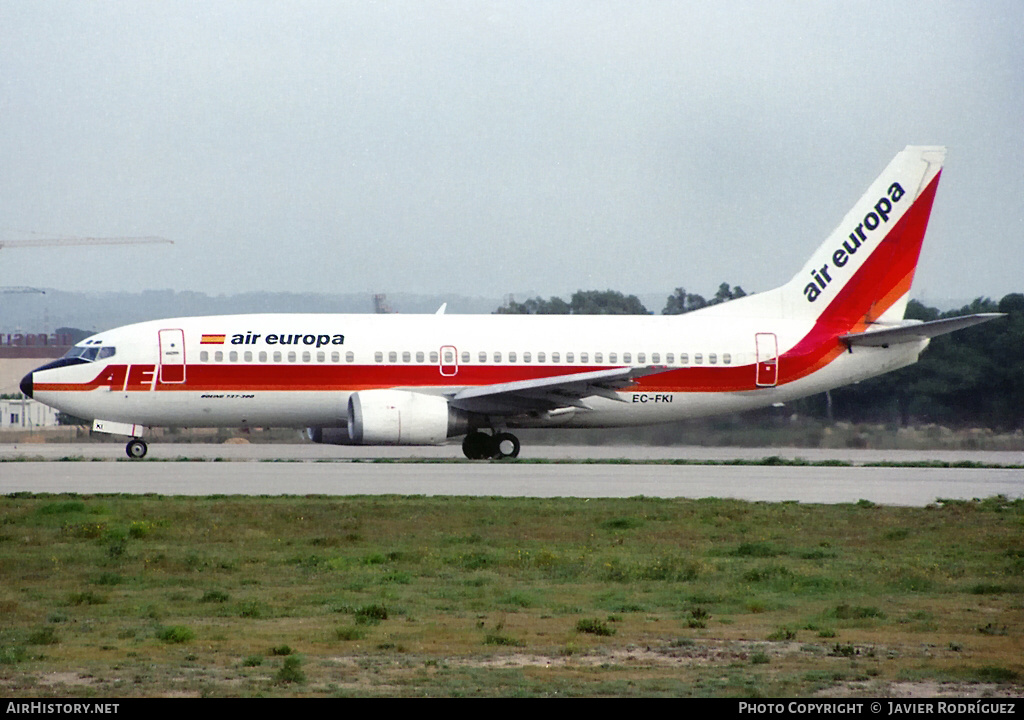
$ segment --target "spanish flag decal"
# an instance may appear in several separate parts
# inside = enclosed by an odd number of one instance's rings
[[[201,338],[201,344],[224,344],[226,336],[225,334],[203,334]]]

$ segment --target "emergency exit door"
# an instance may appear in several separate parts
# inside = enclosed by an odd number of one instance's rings
[[[158,378],[160,384],[180,384],[185,382],[185,346],[183,329],[164,329],[159,331],[160,361],[160,368]]]
[[[778,349],[777,338],[774,333],[757,333],[755,337],[756,349],[756,386],[761,387],[776,387],[778,380]]]

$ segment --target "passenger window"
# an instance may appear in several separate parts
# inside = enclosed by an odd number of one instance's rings
[[[443,353],[443,361],[446,365],[450,365],[454,363],[455,359],[454,353],[450,350],[445,350]]]
[[[273,362],[278,363],[282,362],[282,353],[279,351],[275,351],[273,354]]]
[[[470,361],[470,353],[467,351],[463,351],[461,354],[461,361],[463,364],[471,362]]]
[[[554,363],[559,363],[560,361],[560,353],[554,351],[551,355],[551,361]]]
[[[618,362],[618,354],[615,352],[610,352],[609,355],[609,363],[610,363],[614,364]]]
[[[589,359],[589,354],[586,352],[581,352],[580,355],[580,362],[583,363],[587,363]]]
[[[511,363],[515,363],[516,361],[516,354],[513,350],[508,353],[509,362]]]
[[[320,351],[318,351],[316,357],[316,361],[319,363],[324,363],[326,360],[326,356],[324,352]]]
[[[306,363],[311,362],[311,353],[308,351],[304,351],[302,354],[302,362]]]
[[[252,362],[253,358],[253,355],[251,351],[245,351],[243,357],[244,361],[247,362]]]
[[[374,360],[378,363],[382,363],[384,358],[383,353],[384,352],[379,351],[375,351],[374,356]]]
[[[679,363],[682,365],[686,365],[690,362],[689,361],[688,353],[680,353],[679,359]]]
[[[545,362],[546,354],[543,352],[539,352],[538,355],[537,360],[540,364]]]
[[[709,364],[716,364],[717,362],[717,354],[715,353],[709,353],[708,358]]]
[[[659,363],[660,361],[660,354],[658,353],[652,353],[651,362],[654,363]]]
[[[642,364],[646,363],[646,354],[641,352],[642,353],[638,353],[637,358],[638,363]]]
[[[595,364],[596,363],[603,363],[603,353],[599,352],[595,352],[594,357]]]
[[[493,355],[493,359],[495,363],[501,363],[502,361],[502,353],[500,352],[494,352]]]
[[[667,353],[666,356],[666,363],[670,365],[674,364],[675,360],[674,359],[674,354],[672,353]]]
[[[261,351],[258,355],[258,361],[262,363],[267,361],[267,354],[265,351]]]
[[[723,353],[722,360],[723,358],[723,364],[731,364],[731,354],[729,353]]]
[[[531,362],[531,353],[529,352],[524,352],[523,355],[523,363],[527,363]]]
[[[208,351],[201,351],[200,354],[200,361],[203,362],[208,362],[209,358],[209,354]]]
[[[429,355],[430,363],[437,364],[439,359],[438,351],[431,351]]]
[[[481,363],[486,363],[487,359],[487,355],[485,351],[480,351],[478,354],[478,362]]]
[[[238,360],[238,355],[237,351],[231,351],[229,354],[229,361],[232,362],[237,362]]]
[[[627,364],[631,363],[632,361],[632,354],[628,352],[624,352],[623,355],[623,362]]]
[[[700,353],[695,353],[694,358],[694,363],[697,364],[702,364],[703,360],[703,355]]]
[[[388,363],[397,363],[398,359],[398,355],[396,351],[389,351],[388,356]]]
[[[575,361],[574,358],[574,353],[572,352],[567,352],[566,355],[566,362],[568,363],[572,363]]]
[[[410,363],[412,358],[411,353],[410,351],[403,351],[402,356],[402,362],[406,363]]]
[[[354,353],[350,351],[347,351],[345,357],[346,362],[350,363],[354,362]]]
[[[415,361],[418,363],[423,363],[425,360],[425,356],[424,352],[420,351],[417,351],[415,355]]]
[[[295,351],[289,351],[288,354],[287,359],[288,357],[288,362],[292,363],[296,362],[297,358]]]

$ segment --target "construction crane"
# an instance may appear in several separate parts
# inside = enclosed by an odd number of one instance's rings
[[[148,237],[94,237],[76,238],[72,237],[62,238],[33,238],[22,240],[0,240],[0,248],[37,247],[101,245],[152,244],[173,244],[173,241],[164,238],[150,236]]]
[[[7,287],[0,287],[0,293],[7,294],[36,293],[41,294],[45,294],[44,290],[36,288],[24,286],[11,286]]]

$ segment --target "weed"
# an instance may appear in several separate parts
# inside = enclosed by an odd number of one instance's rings
[[[852,606],[844,603],[835,607],[831,614],[838,619],[885,619],[886,614],[877,608],[868,606]]]
[[[229,595],[223,591],[215,590],[206,590],[200,600],[201,603],[223,603],[229,601]]]
[[[516,647],[526,646],[524,642],[507,635],[499,633],[489,633],[485,635],[484,644],[486,645],[490,645]]]
[[[107,603],[107,598],[96,594],[90,591],[82,591],[84,592],[73,593],[68,596],[67,604],[75,606],[88,605],[98,605]]]
[[[591,634],[601,636],[613,636],[616,632],[615,628],[610,627],[605,623],[597,619],[580,619],[576,624],[576,631],[582,633]]]
[[[388,610],[382,605],[376,604],[372,604],[361,607],[355,611],[355,620],[357,624],[366,625],[377,625],[388,618]]]
[[[53,627],[49,626],[43,626],[32,631],[28,636],[26,640],[26,644],[31,645],[54,645],[60,642]]]
[[[170,644],[180,644],[189,642],[195,638],[195,633],[190,627],[180,625],[161,628],[157,633],[157,637],[164,642]]]
[[[301,684],[306,682],[306,677],[301,668],[301,660],[296,656],[290,656],[285,658],[284,662],[282,666],[275,675],[274,679],[277,684]]]
[[[767,639],[771,641],[788,641],[795,640],[797,636],[797,632],[791,628],[783,626],[781,626],[768,635]]]
[[[338,627],[335,632],[336,638],[341,641],[353,641],[363,639],[366,633],[364,629],[353,627]]]

